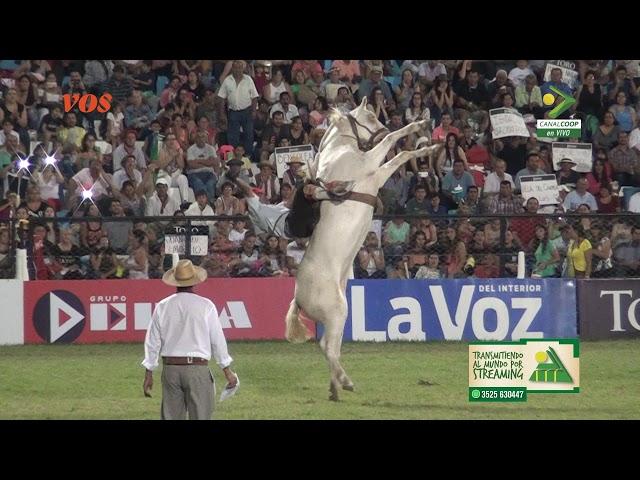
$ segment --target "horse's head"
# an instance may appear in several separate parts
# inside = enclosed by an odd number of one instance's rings
[[[317,168],[317,173],[314,177],[324,181],[345,180],[357,180],[366,176],[372,171],[364,161],[364,154],[370,150],[390,132],[382,123],[378,121],[375,114],[367,108],[366,96],[360,105],[345,115],[335,108],[329,116],[331,124],[320,143]],[[374,170],[379,165],[372,165]]]
[[[346,115],[340,115],[336,122],[336,126],[340,130],[342,135],[350,135],[357,141],[358,147],[361,151],[365,152],[370,150],[389,133],[389,130],[378,120],[376,116],[367,106],[367,99],[365,96],[360,105],[351,111]]]

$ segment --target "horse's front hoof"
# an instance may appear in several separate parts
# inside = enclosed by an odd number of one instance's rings
[[[330,394],[329,396],[329,400],[337,402],[339,400],[338,395],[338,389],[336,385],[332,383],[330,383],[329,390]]]
[[[343,390],[350,391],[350,392],[354,392],[355,390],[355,388],[353,384],[347,384],[342,386]]]

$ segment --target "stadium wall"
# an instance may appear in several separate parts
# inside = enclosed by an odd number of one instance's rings
[[[24,342],[23,282],[22,280],[0,280],[0,345],[8,345],[23,344]]]
[[[348,286],[349,315],[345,329],[344,341],[515,340],[522,338],[569,338],[578,336],[585,339],[640,337],[640,320],[636,314],[640,300],[640,282],[636,280],[581,280],[563,279],[490,279],[466,279],[458,280],[351,280]],[[142,342],[155,304],[174,290],[158,280],[45,281],[0,280],[0,312],[0,345],[51,343],[93,343]],[[284,339],[284,318],[294,291],[294,278],[259,278],[227,279],[213,278],[198,287],[198,292],[210,298],[217,306],[226,336],[231,340]],[[315,333],[315,325],[309,323],[311,330]],[[323,331],[318,327],[317,338]]]

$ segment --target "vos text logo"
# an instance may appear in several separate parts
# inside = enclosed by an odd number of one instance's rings
[[[63,94],[64,110],[65,112],[69,112],[77,105],[78,109],[83,113],[90,113],[97,110],[100,113],[104,113],[110,110],[113,97],[110,93],[105,93],[98,98],[95,94],[86,94],[82,95],[77,93]]]

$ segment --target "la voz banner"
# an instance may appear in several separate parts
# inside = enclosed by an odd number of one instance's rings
[[[577,338],[576,288],[574,280],[552,279],[461,279],[457,280],[381,280],[374,281],[350,280],[347,289],[349,312],[344,335],[344,341],[379,341],[396,340],[417,341],[440,340],[493,340],[515,341],[524,338]],[[319,325],[318,336],[322,335],[322,329]]]

